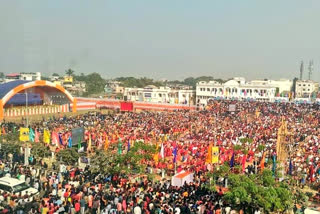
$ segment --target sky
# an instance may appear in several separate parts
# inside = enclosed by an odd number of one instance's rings
[[[224,79],[237,76],[241,76],[250,79],[277,79],[282,78],[291,79],[299,76],[300,62],[304,60],[305,68],[304,76],[306,79],[309,60],[314,60],[313,80],[320,81],[320,0],[270,0],[266,1],[246,0],[141,0],[0,0],[0,72],[8,73],[19,72],[41,72],[47,76],[53,73],[63,74],[66,69],[71,68],[78,74],[97,72],[107,79],[122,76],[147,77],[157,79],[181,79],[206,75]]]

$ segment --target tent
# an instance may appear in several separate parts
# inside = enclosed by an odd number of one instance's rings
[[[171,185],[173,186],[177,186],[179,187],[183,186],[185,182],[188,184],[192,182],[193,182],[193,177],[194,179],[193,173],[186,171],[181,171],[181,172],[177,174],[172,177]]]

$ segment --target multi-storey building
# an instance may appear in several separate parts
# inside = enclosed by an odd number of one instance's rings
[[[207,82],[203,81],[197,83],[196,90],[196,98],[197,104],[201,104],[206,105],[210,99],[225,99],[246,100],[269,101],[274,101],[277,87],[273,84],[267,80],[259,81],[252,81],[246,82],[244,77],[237,77],[224,83],[220,83],[215,81],[211,81]]]
[[[172,89],[168,87],[158,87],[151,85],[150,85],[143,88],[125,88],[124,91],[124,96],[126,96],[128,100],[133,101],[141,101],[157,103],[161,103],[182,104],[188,104],[193,105],[194,103],[195,94],[195,90],[185,89]]]
[[[301,98],[311,98],[313,95],[314,93],[315,97],[318,92],[319,88],[319,83],[311,80],[297,80],[296,82],[295,89],[296,97]]]
[[[41,74],[40,72],[32,73],[26,73],[23,72],[19,73],[13,73],[5,75],[5,77],[4,82],[8,82],[17,80],[21,80],[32,81],[41,80]]]

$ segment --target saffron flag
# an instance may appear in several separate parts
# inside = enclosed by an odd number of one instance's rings
[[[212,149],[212,163],[218,163],[219,161],[219,147],[215,146],[213,146]]]
[[[91,151],[92,144],[91,140],[92,142],[91,138],[91,134],[89,134],[89,138],[88,143],[87,151]]]
[[[265,153],[263,153],[262,159],[260,163],[260,167],[262,173],[263,172],[265,163]]]
[[[247,156],[245,153],[242,159],[242,172],[245,172],[245,168]]]
[[[29,131],[29,141],[34,142],[35,142],[35,134],[32,128],[30,128]]]
[[[156,163],[158,163],[159,159],[159,151],[158,153],[159,149],[159,146],[157,142],[156,147],[156,153],[155,153],[153,158]]]
[[[29,141],[29,128],[22,128],[21,126],[20,131],[20,133],[19,140],[23,142]]]
[[[50,132],[46,129],[44,129],[43,138],[43,142],[47,144],[51,143],[50,142]]]
[[[206,163],[212,163],[212,144],[210,144],[208,148],[208,151],[206,159]]]
[[[109,144],[108,137],[107,135],[105,139],[104,150],[107,151],[108,150]]]

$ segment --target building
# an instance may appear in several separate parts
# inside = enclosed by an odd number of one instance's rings
[[[311,80],[297,80],[296,82],[295,89],[295,93],[297,98],[309,98],[314,97],[314,94],[317,94],[319,89],[319,83]]]
[[[5,79],[4,82],[7,82],[19,80],[32,81],[41,80],[41,74],[40,72],[32,73],[26,73],[20,72],[22,73],[13,73],[5,75]]]
[[[178,90],[180,89],[174,89],[167,87],[158,87],[151,85],[150,85],[143,88],[125,88],[124,91],[124,96],[130,101],[140,101],[156,103],[161,103],[182,104],[188,104],[193,105],[194,103],[195,94],[195,90],[184,89]]]
[[[224,83],[220,83],[215,81],[211,81],[207,82],[203,81],[197,83],[196,90],[196,100],[198,104],[206,105],[210,99],[223,99],[246,100],[269,101],[274,101],[277,87],[273,84],[267,80],[259,80],[246,82],[245,78],[237,77]]]
[[[124,92],[124,87],[121,86],[121,82],[115,81],[108,81],[106,84],[104,89],[107,94],[109,95],[114,94],[114,95],[117,94],[123,94]]]

